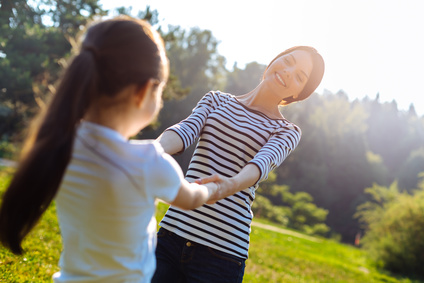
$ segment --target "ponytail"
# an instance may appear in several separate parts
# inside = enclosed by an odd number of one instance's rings
[[[97,89],[97,75],[95,57],[89,50],[83,50],[73,61],[66,71],[57,91],[47,109],[41,118],[41,122],[29,136],[21,160],[9,186],[3,196],[2,205],[0,209],[0,242],[14,253],[19,254],[24,253],[20,243],[31,230],[52,201],[57,192],[67,166],[70,160],[76,131],[76,127],[83,116],[90,102],[90,97]]]

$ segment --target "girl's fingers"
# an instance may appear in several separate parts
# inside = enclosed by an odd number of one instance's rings
[[[215,174],[204,178],[203,178],[195,180],[196,183],[200,184],[204,184],[212,182],[217,182],[221,180],[219,176],[220,175]]]

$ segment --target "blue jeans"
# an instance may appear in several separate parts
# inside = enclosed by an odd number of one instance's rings
[[[169,282],[176,283],[209,282],[207,283],[218,282],[242,282],[245,268],[245,259],[240,258],[185,239],[161,227],[157,233],[158,239],[156,251],[157,268],[151,283],[165,283]]]

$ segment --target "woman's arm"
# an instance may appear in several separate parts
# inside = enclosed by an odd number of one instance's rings
[[[196,208],[202,205],[207,202],[212,203],[220,199],[218,195],[218,185],[214,182],[202,185],[194,183],[190,183],[184,180],[180,188],[176,198],[170,204],[180,208],[188,210]]]
[[[230,178],[228,178],[217,174],[195,181],[201,184],[211,182],[216,182],[220,187],[219,192],[214,196],[220,199],[227,197],[256,184],[266,179],[270,171],[279,166],[291,152],[293,150],[297,147],[301,136],[301,132],[299,128],[293,124],[291,127],[283,127],[280,131],[276,132],[258,152],[252,160],[236,175]],[[211,200],[217,201],[218,199],[211,198]]]
[[[160,143],[163,148],[165,152],[171,155],[182,151],[184,147],[183,142],[180,136],[175,132],[171,130],[169,130],[164,132],[155,140]]]
[[[203,96],[191,113],[187,118],[164,131],[156,140],[160,143],[165,150],[165,152],[172,155],[183,151],[195,142],[201,133],[209,115],[217,106],[218,99],[213,97],[218,95],[213,92],[209,92]]]
[[[197,181],[199,184],[203,184],[211,182],[216,182],[218,185],[218,189],[216,193],[209,199],[207,203],[211,204],[219,200],[232,195],[253,185],[259,180],[261,174],[259,169],[256,165],[252,164],[247,164],[238,174],[230,178],[225,177],[221,175],[216,174],[208,177],[203,178]]]

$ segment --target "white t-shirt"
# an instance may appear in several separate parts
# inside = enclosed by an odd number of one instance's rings
[[[149,282],[154,272],[156,263],[154,253],[156,242],[155,200],[159,198],[171,203],[175,199],[183,179],[183,173],[177,162],[163,150],[159,143],[152,141],[128,141],[116,131],[93,123],[83,122],[78,129],[71,160],[56,198],[57,211],[63,242],[63,249],[59,263],[61,270],[53,276],[55,282]]]

